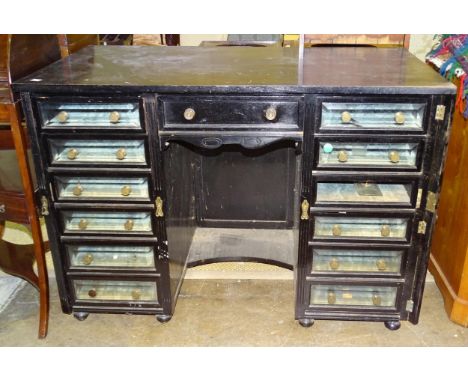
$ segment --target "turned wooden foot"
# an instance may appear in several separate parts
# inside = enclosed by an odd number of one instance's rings
[[[394,320],[396,321],[388,321],[384,322],[385,327],[390,330],[395,331],[393,330],[398,330],[401,326],[401,322],[398,320]]]
[[[315,322],[314,319],[304,318],[306,319],[299,319],[298,321],[301,326],[306,328],[311,327],[314,323]]]
[[[164,323],[165,323],[171,320],[172,316],[173,315],[157,315],[156,318],[159,322]]]
[[[78,321],[82,321],[86,320],[89,315],[89,313],[83,312],[76,312],[78,313],[73,313],[74,319],[75,317]]]

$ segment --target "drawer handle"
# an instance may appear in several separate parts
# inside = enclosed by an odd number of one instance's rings
[[[391,231],[391,229],[389,225],[383,225],[381,228],[381,236],[384,237],[388,237],[390,235]]]
[[[336,302],[336,296],[335,292],[331,291],[328,292],[327,300],[329,304],[335,304]]]
[[[83,256],[82,263],[87,266],[91,265],[94,259],[93,255],[88,253]]]
[[[125,222],[124,227],[126,231],[132,231],[134,227],[134,221],[130,219]]]
[[[396,124],[400,124],[400,125],[405,123],[405,114],[402,112],[396,112],[394,118]]]
[[[341,236],[342,232],[341,226],[337,224],[334,224],[332,228],[332,232],[333,236]]]
[[[127,153],[125,149],[123,148],[121,148],[117,150],[116,154],[116,158],[119,160],[124,160],[127,155]]]
[[[346,151],[342,150],[343,151],[339,151],[337,156],[338,160],[338,161],[343,163],[348,161],[348,153]]]
[[[196,114],[195,110],[192,108],[188,108],[184,111],[183,115],[186,120],[190,121],[194,119]]]
[[[116,111],[112,111],[109,115],[109,121],[114,124],[118,123],[120,120],[120,113]]]
[[[338,269],[340,264],[339,265],[339,261],[335,258],[333,258],[329,261],[329,265],[332,270],[336,270]]]
[[[141,297],[141,291],[139,290],[133,290],[131,293],[132,299],[137,300],[139,300]]]
[[[347,123],[351,122],[352,118],[351,112],[345,111],[341,113],[341,119],[342,123]]]
[[[376,292],[372,297],[372,301],[373,305],[378,306],[380,306],[382,302],[381,296],[379,296]]]
[[[71,160],[72,160],[76,159],[79,154],[79,151],[77,149],[71,148],[72,149],[68,150],[67,154],[67,158]]]
[[[385,260],[381,259],[379,259],[378,261],[377,259],[376,265],[378,270],[381,271],[385,271],[387,269],[387,265]]]
[[[129,196],[131,194],[132,190],[130,186],[126,185],[121,188],[121,195],[124,196]]]
[[[399,152],[395,151],[390,151],[388,155],[391,162],[394,163],[398,163],[400,160],[400,156]]]
[[[57,116],[57,120],[61,123],[66,123],[69,117],[69,114],[65,111],[61,111]]]
[[[92,298],[95,298],[97,296],[97,292],[96,289],[90,289],[88,292],[88,296]]]
[[[80,185],[76,185],[73,190],[73,195],[75,196],[79,196],[81,195],[83,191],[83,187]]]
[[[277,112],[276,108],[272,107],[269,107],[265,110],[264,115],[265,113],[265,118],[269,121],[273,121],[275,120],[277,116]]]
[[[89,223],[88,220],[84,219],[81,219],[78,224],[78,225],[81,230],[85,230],[88,226]]]

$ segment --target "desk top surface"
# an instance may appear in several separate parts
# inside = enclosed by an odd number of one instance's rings
[[[224,92],[228,93],[259,92],[322,93],[326,92],[347,93],[365,92],[374,94],[385,93],[428,94],[453,94],[457,89],[428,66],[404,49],[399,48],[327,47],[305,49],[302,64],[298,57],[298,50],[293,48],[213,47],[159,47],[137,46],[90,46],[66,58],[56,62],[14,83],[15,91],[65,92],[76,91],[107,91],[111,90],[135,92],[154,91],[199,92]]]

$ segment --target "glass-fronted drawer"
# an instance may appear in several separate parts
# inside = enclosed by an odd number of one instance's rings
[[[140,129],[141,125],[140,123],[139,106],[137,102],[129,103],[66,103],[50,102],[38,102],[39,110],[43,127],[48,128],[63,128],[67,127],[80,128],[97,128],[101,127],[128,128]]]
[[[360,217],[343,217],[317,216],[314,219],[314,238],[320,237],[325,238],[337,238],[341,237],[350,238],[371,238],[394,239],[405,239],[407,234],[408,224],[408,218],[382,218]]]
[[[401,274],[401,266],[404,250],[373,250],[335,249],[315,248],[311,251],[313,252],[311,273],[318,273],[382,273]]]
[[[319,142],[319,148],[318,167],[327,167],[335,166],[339,167],[354,166],[358,166],[374,168],[383,167],[408,168],[408,167],[416,169],[416,162],[418,151],[420,146],[418,142],[408,143],[376,143],[358,142],[354,143],[329,140],[324,140]]]
[[[154,247],[150,246],[138,246],[82,245],[75,245],[67,244],[65,247],[69,259],[70,267],[75,267],[94,268],[98,267],[113,268],[142,268],[155,269]]]
[[[110,141],[82,140],[72,140],[50,139],[49,144],[52,164],[83,163],[95,163],[132,164],[137,164],[141,165],[146,164],[145,147],[144,140],[114,140]]]
[[[74,199],[81,198],[104,199],[106,200],[113,199],[149,200],[149,191],[147,178],[124,178],[86,177],[77,177],[57,176],[55,179],[58,197],[60,199]]]
[[[425,103],[363,103],[341,102],[322,102],[322,109],[321,128],[358,129],[368,128],[377,129],[407,129],[422,130],[425,107]]]
[[[411,199],[413,187],[413,183],[380,183],[366,182],[362,183],[348,182],[319,182],[316,183],[316,203],[357,204],[374,204],[380,206],[385,204],[407,206],[411,206]]]
[[[396,303],[397,287],[387,286],[332,285],[311,285],[310,305],[346,306],[365,306],[376,307],[395,308]]]
[[[150,212],[119,212],[85,211],[60,211],[65,231],[72,232],[83,232],[94,231],[101,232],[148,233],[152,232],[151,217]]]
[[[144,281],[122,281],[100,280],[74,280],[73,282],[75,294],[77,300],[83,300],[118,301],[144,301],[158,303],[156,282]]]

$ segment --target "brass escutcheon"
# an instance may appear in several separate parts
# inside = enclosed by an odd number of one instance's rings
[[[276,108],[272,107],[270,107],[265,110],[265,117],[268,121],[272,121],[276,119],[277,115],[277,111]]]
[[[125,149],[123,148],[121,148],[116,151],[116,158],[119,160],[124,160],[127,155],[127,153]]]
[[[87,227],[89,223],[88,222],[86,219],[82,219],[80,220],[78,225],[81,230],[85,230]]]
[[[380,259],[378,261],[377,259],[376,266],[377,264],[377,269],[380,271],[385,271],[387,269],[387,265],[385,261],[386,260]]]
[[[335,292],[331,291],[329,291],[328,294],[327,299],[329,304],[335,304],[336,300],[336,296]]]
[[[347,123],[351,122],[352,118],[351,112],[345,111],[341,113],[341,120],[343,123]]]
[[[132,299],[137,300],[141,298],[141,291],[137,289],[138,290],[133,290],[131,293]]]
[[[121,188],[121,195],[124,196],[129,196],[131,194],[132,190],[130,186],[126,185]]]
[[[97,292],[96,289],[90,289],[88,292],[88,296],[94,298],[97,296]]]
[[[75,196],[79,196],[81,195],[83,191],[83,187],[79,184],[75,186],[73,190],[73,195]]]
[[[67,154],[67,158],[71,160],[72,160],[76,159],[79,154],[78,150],[73,148],[69,149],[71,150],[68,150]]]
[[[69,114],[65,111],[61,111],[57,116],[57,120],[61,123],[63,123],[67,122],[68,118],[69,118]]]
[[[88,266],[89,265],[93,262],[94,259],[92,254],[88,253],[83,256],[82,261],[83,264]]]
[[[189,121],[194,119],[194,118],[196,114],[195,110],[191,108],[186,108],[183,114],[183,115],[185,119]]]
[[[155,201],[155,216],[158,217],[162,217],[164,216],[163,207],[163,202],[162,198],[158,196]]]
[[[382,225],[381,230],[381,236],[384,237],[388,237],[390,234],[391,230],[389,225]]]
[[[381,305],[382,299],[381,301],[381,296],[380,296],[376,293],[374,293],[372,297],[372,301],[373,305],[377,306]]]
[[[337,224],[334,224],[332,228],[332,232],[333,236],[341,236],[342,232],[341,226]]]
[[[116,111],[112,111],[109,115],[109,121],[114,124],[119,122],[120,118],[120,113]]]
[[[304,199],[302,203],[301,204],[301,220],[308,220],[309,218],[309,208],[310,206],[308,201],[306,200],[308,199]]]
[[[339,262],[336,258],[332,258],[329,262],[329,265],[332,270],[337,270],[339,267]]]
[[[347,162],[348,158],[348,153],[346,151],[342,150],[340,152],[339,150],[337,157],[339,162]]]
[[[405,120],[405,116],[403,112],[396,112],[394,118],[394,119],[397,124],[404,124]]]
[[[125,230],[129,231],[133,230],[134,226],[134,221],[130,219],[126,221],[124,225]]]
[[[391,162],[394,163],[398,163],[400,159],[400,157],[399,152],[395,151],[390,151],[388,155]]]

